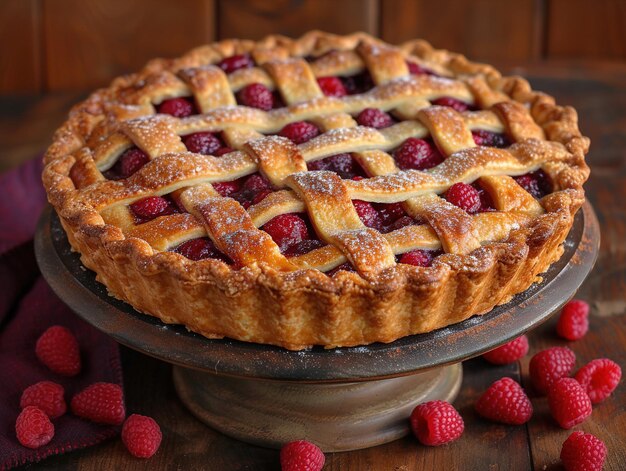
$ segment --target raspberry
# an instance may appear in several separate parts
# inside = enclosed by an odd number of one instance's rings
[[[217,182],[212,184],[213,188],[223,197],[227,197],[236,192],[240,190],[240,182],[237,180],[233,181],[225,182]]]
[[[290,256],[296,256],[305,254],[310,252],[325,245],[322,241],[315,239],[304,239],[297,243],[290,245],[285,252],[285,255]]]
[[[331,156],[324,159],[311,162],[307,164],[309,170],[313,171],[318,170],[323,170],[332,171],[338,174],[343,179],[350,179],[357,175],[361,170],[359,165],[348,152]]]
[[[54,435],[54,426],[45,412],[38,408],[33,406],[27,406],[21,412],[17,418],[15,426],[16,434],[18,440],[23,446],[34,449],[44,446],[50,442]]]
[[[161,104],[157,106],[157,112],[163,114],[167,114],[179,118],[187,117],[195,113],[195,108],[193,104],[188,99],[184,98],[174,98],[170,99],[164,100]]]
[[[563,308],[559,317],[556,329],[558,335],[563,338],[569,340],[577,340],[581,338],[587,333],[589,324],[588,320],[589,304],[582,300],[570,300]]]
[[[306,223],[301,217],[296,214],[284,214],[275,217],[269,221],[262,227],[272,238],[279,247],[282,253],[290,246],[310,237]]]
[[[411,225],[415,224],[415,220],[409,216],[403,216],[397,220],[392,223],[387,229],[389,232],[392,231]]]
[[[149,458],[156,453],[161,443],[162,435],[159,425],[152,418],[137,414],[132,414],[126,420],[122,428],[121,437],[124,444],[130,453],[134,456],[140,458]]]
[[[288,138],[296,144],[301,144],[319,135],[319,129],[314,124],[304,121],[291,123],[282,128],[278,135]]]
[[[23,392],[20,401],[20,408],[24,408],[28,406],[34,406],[46,413],[51,418],[56,418],[61,416],[65,413],[67,409],[64,397],[64,388],[59,384],[49,381],[42,381],[27,387]]]
[[[407,216],[401,203],[378,203],[373,205],[378,213],[381,219],[383,225],[387,226],[391,224],[402,217]]]
[[[465,183],[459,182],[451,186],[446,192],[444,196],[447,201],[464,210],[469,213],[477,213],[481,208],[480,193],[473,187]]]
[[[304,440],[298,440],[287,444],[283,446],[280,452],[280,457],[281,471],[321,471],[325,462],[325,457],[321,449],[312,443]]]
[[[183,137],[183,141],[187,149],[191,152],[207,155],[213,155],[216,151],[222,147],[222,143],[219,138],[212,133],[208,132],[198,132]]]
[[[412,75],[420,75],[429,74],[429,71],[416,63],[408,61],[406,61],[407,67],[408,65],[409,73]]]
[[[365,226],[377,229],[381,227],[382,223],[379,216],[378,212],[374,209],[373,205],[369,202],[358,200],[353,200],[353,204],[359,217]]]
[[[137,172],[141,168],[150,160],[147,154],[135,147],[125,151],[120,157],[115,165],[113,170],[122,178],[126,178]]]
[[[552,191],[552,184],[549,176],[542,170],[537,170],[537,171],[516,177],[514,177],[517,183],[521,186],[535,198],[539,199]]]
[[[591,434],[585,433],[581,431],[574,431],[566,440],[563,444],[560,456],[563,465],[566,471],[602,471],[607,452],[607,448],[603,441]]]
[[[71,401],[71,409],[74,414],[97,423],[117,425],[122,424],[125,418],[125,410],[123,392],[119,385],[111,383],[98,382],[89,386],[74,396]]]
[[[458,412],[450,403],[439,400],[435,400],[418,405],[412,412],[410,418],[410,424],[414,434],[422,444],[426,445],[435,446],[445,444],[458,439],[462,434],[464,430],[464,423],[462,418]]]
[[[252,204],[256,204],[260,202],[271,193],[273,192],[272,190],[268,189],[264,189],[257,193],[254,197],[252,201]]]
[[[252,202],[258,194],[267,190],[271,190],[271,184],[265,177],[259,174],[253,174],[245,180],[240,190],[237,194],[233,194],[233,197],[246,208],[250,206]]]
[[[35,352],[38,359],[51,370],[56,373],[65,376],[75,376],[81,371],[81,362],[78,341],[68,328],[56,325],[49,328],[38,338],[35,348]]]
[[[529,347],[528,339],[526,335],[523,335],[501,346],[482,355],[484,359],[493,364],[502,365],[513,363],[523,357],[528,353]]]
[[[228,147],[222,147],[215,151],[213,155],[218,157],[229,153],[234,151],[232,148]]]
[[[477,190],[479,195],[480,201],[480,208],[478,212],[492,211],[496,210],[492,199],[488,192],[483,189],[476,181],[472,186]]]
[[[475,407],[477,412],[483,417],[491,420],[497,422],[514,425],[520,425],[529,421],[533,413],[533,408],[531,402],[522,388],[517,382],[510,378],[505,377],[494,382],[481,396],[478,400]]]
[[[441,163],[444,159],[434,145],[423,139],[409,138],[394,152],[394,157],[398,166],[404,170],[410,169],[423,170],[433,167]]]
[[[326,96],[339,97],[347,96],[347,92],[341,80],[337,77],[321,77],[317,79],[319,87]]]
[[[582,386],[573,378],[564,377],[559,379],[551,385],[548,391],[548,403],[552,415],[561,427],[565,429],[569,429],[582,422],[592,414],[592,405],[589,397]]]
[[[229,74],[237,70],[245,68],[250,68],[254,66],[254,62],[251,57],[247,54],[242,54],[238,55],[234,55],[223,59],[216,65],[219,67],[227,74]]]
[[[536,354],[530,359],[529,369],[530,377],[534,387],[541,394],[546,394],[550,386],[558,379],[569,376],[574,366],[576,358],[574,352],[566,347],[552,347]]]
[[[417,249],[412,251],[404,253],[399,259],[399,263],[407,264],[416,266],[427,267],[431,265],[433,258],[432,252],[424,250]]]
[[[471,132],[475,143],[479,146],[486,146],[500,148],[508,147],[510,145],[510,141],[508,139],[504,134],[492,132],[484,130],[476,130]]]
[[[211,240],[207,238],[199,238],[186,241],[173,250],[191,260],[196,261],[208,258],[215,258],[217,251],[217,249]]]
[[[615,389],[621,379],[621,369],[619,365],[609,359],[603,358],[593,360],[579,370],[575,375],[575,379],[578,381],[589,396],[593,405],[601,402],[607,398]]]
[[[366,108],[359,113],[356,118],[357,123],[362,126],[370,127],[380,129],[388,127],[394,124],[394,121],[391,116],[387,113],[379,109],[375,108]]]
[[[143,221],[148,221],[154,219],[159,216],[172,214],[175,210],[172,204],[165,198],[158,196],[152,196],[137,201],[131,204],[130,207],[134,214]]]
[[[430,102],[434,105],[443,106],[452,108],[458,112],[464,112],[470,110],[470,105],[464,102],[454,98],[450,97],[441,97]]]
[[[265,85],[258,83],[254,83],[245,87],[237,93],[240,104],[251,107],[260,109],[264,111],[270,111],[274,106],[274,96],[270,90]]]

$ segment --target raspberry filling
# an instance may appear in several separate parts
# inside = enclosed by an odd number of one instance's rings
[[[172,199],[168,196],[151,196],[137,201],[131,204],[130,208],[135,217],[137,224],[145,223],[158,217],[179,212],[178,208]]]
[[[387,113],[379,109],[375,108],[366,108],[359,113],[356,118],[357,123],[362,126],[370,127],[380,129],[388,127],[394,124],[395,120]]]
[[[534,197],[539,199],[552,192],[553,187],[551,179],[542,169],[527,174],[515,177],[516,182]]]
[[[188,240],[181,244],[172,250],[172,251],[180,254],[193,261],[198,261],[203,259],[212,258],[220,260],[228,264],[232,263],[230,259],[225,254],[219,250],[209,238],[205,237]]]
[[[404,253],[396,257],[398,263],[411,265],[424,267],[428,267],[431,265],[434,258],[442,253],[441,251],[437,251],[416,249],[412,251]]]
[[[471,132],[475,143],[479,146],[486,146],[490,147],[503,148],[507,147],[511,145],[511,143],[507,136],[501,133],[497,133],[484,130],[476,130]]]
[[[187,117],[198,113],[192,97],[180,97],[165,100],[157,106],[157,112],[161,114],[167,114],[179,118]]]
[[[243,88],[236,94],[237,102],[241,105],[259,109],[266,111],[283,106],[282,101],[277,94],[274,93],[264,85],[259,83],[253,83]]]
[[[219,67],[227,74],[229,74],[237,70],[241,69],[254,67],[255,63],[249,54],[241,54],[239,55],[234,55],[223,59],[216,65]]]
[[[347,95],[348,93],[342,81],[339,77],[329,76],[331,77],[321,77],[317,78],[318,84],[325,96],[338,97],[342,97]]]
[[[362,177],[366,176],[362,168],[356,160],[348,153],[344,153],[342,154],[338,154],[319,160],[307,163],[307,167],[309,171],[322,170],[332,171],[338,174],[343,179],[351,179],[358,176]]]
[[[252,205],[258,203],[266,196],[273,191],[270,182],[265,177],[258,173],[256,173],[249,176],[230,183],[237,183],[240,187],[228,195],[238,201],[246,209]],[[261,198],[260,195],[264,195]]]
[[[361,73],[356,75],[345,77],[340,77],[340,78],[347,93],[349,95],[364,93],[370,90],[374,87],[374,83],[371,76],[367,70]]]
[[[305,121],[300,121],[288,124],[279,131],[278,135],[289,139],[296,144],[301,144],[319,135],[320,131],[318,127],[312,123]]]
[[[460,100],[450,97],[441,97],[430,102],[434,105],[444,106],[452,108],[458,112],[462,112],[476,110],[473,106]]]
[[[447,201],[464,210],[470,214],[474,214],[479,212],[494,211],[495,208],[490,196],[476,181],[471,185],[462,182],[458,182],[451,186],[443,195]]]
[[[422,170],[431,168],[443,162],[444,158],[436,147],[432,140],[428,139],[409,138],[403,142],[401,146],[394,151],[393,155],[396,162],[400,169],[405,170],[411,169]]]
[[[124,152],[119,158],[118,160],[111,169],[104,173],[105,177],[110,180],[115,180],[127,178],[135,173],[146,164],[150,160],[147,154],[138,148],[136,147],[132,147]]]
[[[183,142],[188,150],[191,152],[207,155],[214,155],[219,150],[226,147],[222,141],[216,134],[209,132],[199,132],[191,134],[182,137]]]
[[[410,61],[406,61],[406,63],[409,69],[409,73],[412,75],[428,75],[437,76],[439,75],[430,70],[421,66],[418,64]]]

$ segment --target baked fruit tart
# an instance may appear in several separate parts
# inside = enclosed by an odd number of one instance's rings
[[[228,40],[200,47],[174,60],[153,60],[139,73],[121,77],[74,108],[46,154],[43,182],[73,248],[113,296],[167,323],[178,323],[211,339],[224,337],[297,349],[318,345],[332,347],[384,342],[440,328],[486,312],[528,288],[563,253],[562,244],[585,197],[582,187],[590,172],[584,160],[590,141],[579,132],[575,109],[555,105],[553,97],[534,91],[522,77],[504,77],[490,66],[471,62],[459,54],[434,49],[421,39],[394,47],[361,32],[344,37],[313,31],[296,40],[274,35],[260,41]]]

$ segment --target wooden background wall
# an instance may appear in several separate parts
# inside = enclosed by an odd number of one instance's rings
[[[496,62],[509,61],[527,62],[548,59],[584,59],[626,61],[626,0],[176,0],[0,0],[0,94],[33,93],[63,90],[83,90],[106,84],[114,76],[140,68],[148,59],[158,56],[176,56],[197,45],[226,37],[259,38],[272,32],[295,36],[314,28],[340,33],[364,30],[394,43],[421,36],[439,47],[461,52],[476,60]]]

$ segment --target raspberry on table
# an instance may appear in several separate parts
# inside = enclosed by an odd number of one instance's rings
[[[150,160],[147,154],[138,148],[134,147],[127,150],[121,155],[114,167],[113,171],[122,178],[127,178],[135,173],[146,164]]]
[[[158,450],[162,440],[162,433],[160,428],[156,421],[150,417],[137,414],[132,414],[125,421],[122,428],[121,437],[124,444],[130,453],[134,456],[140,458],[151,458]]]
[[[589,307],[588,303],[582,300],[575,299],[570,301],[563,307],[558,320],[556,329],[559,336],[568,340],[577,340],[581,338],[587,333],[589,325],[588,319]]]
[[[464,430],[464,421],[458,412],[450,403],[440,400],[435,400],[418,405],[412,412],[410,418],[411,427],[414,434],[423,445],[436,446],[448,443],[457,439],[461,436]]]
[[[478,212],[481,208],[481,201],[479,192],[472,186],[462,182],[454,183],[445,193],[444,196],[447,201],[471,214]]]
[[[273,218],[261,227],[262,229],[269,234],[280,249],[282,253],[290,246],[310,237],[306,223],[303,218],[295,214],[283,214]]]
[[[182,139],[187,149],[191,152],[207,155],[213,155],[218,149],[222,148],[222,142],[216,135],[210,132],[196,132],[183,137]]]
[[[300,121],[288,124],[279,131],[278,135],[289,139],[296,144],[301,144],[310,140],[320,134],[319,128],[312,123],[305,121]]]
[[[548,402],[551,413],[554,418],[562,428],[569,429],[582,422],[592,414],[592,405],[588,395],[580,384],[573,378],[564,377],[559,379],[549,387],[548,394]]]
[[[192,102],[185,98],[179,97],[180,98],[175,98],[164,100],[161,104],[157,105],[157,112],[161,114],[167,114],[178,118],[182,118],[190,116],[195,113],[195,107]]]
[[[408,138],[403,143],[394,153],[394,158],[399,168],[403,170],[413,169],[420,170],[431,168],[443,162],[443,157],[434,145],[424,139],[412,138]]]
[[[75,376],[81,371],[81,363],[79,347],[77,339],[69,329],[62,326],[56,325],[47,329],[38,339],[36,343],[35,350],[36,355],[39,360],[52,371],[63,376]]]
[[[116,425],[122,424],[126,415],[122,388],[118,385],[113,383],[97,382],[87,387],[73,397],[71,401],[71,407],[72,413],[82,418],[98,423]]]
[[[575,378],[581,385],[588,395],[593,405],[601,402],[611,395],[621,380],[621,369],[619,365],[609,359],[603,358],[593,360],[583,367],[575,374]]]
[[[530,377],[533,385],[539,394],[546,394],[550,385],[560,378],[569,376],[574,368],[576,357],[574,352],[566,347],[552,347],[536,354],[530,359],[529,369]]]
[[[607,453],[607,448],[603,441],[591,434],[580,431],[575,431],[564,442],[561,449],[560,458],[566,471],[602,471]]]
[[[38,408],[33,406],[26,406],[18,416],[16,422],[15,427],[17,439],[23,446],[34,449],[41,447],[49,443],[53,437],[55,432],[54,426],[45,412]]]
[[[250,55],[246,54],[238,54],[223,59],[216,65],[219,67],[227,74],[229,74],[237,70],[246,68],[250,68],[254,66],[254,62]]]
[[[510,378],[506,377],[494,382],[481,396],[478,400],[475,406],[477,412],[483,417],[500,423],[515,425],[520,425],[525,423],[532,417],[533,409],[531,402],[522,387],[517,382]]]
[[[387,113],[377,108],[365,108],[357,115],[356,120],[358,124],[362,126],[371,127],[376,129],[380,129],[388,127],[394,124],[393,118]]]
[[[431,265],[433,258],[432,251],[431,251],[417,249],[412,251],[402,254],[398,262],[399,263],[407,264],[416,266],[427,267]]]
[[[482,357],[490,363],[498,365],[503,365],[512,363],[522,358],[528,353],[529,347],[528,339],[526,335],[523,335],[495,349],[483,354]]]
[[[20,399],[20,408],[24,408],[29,406],[33,406],[38,408],[44,412],[51,418],[57,418],[65,414],[67,407],[64,398],[64,389],[61,385],[51,381],[41,381],[26,388],[23,392]]]
[[[325,457],[321,449],[314,444],[304,440],[299,440],[285,444],[280,451],[280,457],[281,471],[321,471],[325,462]]]
[[[317,78],[318,84],[325,96],[339,97],[347,96],[347,92],[344,86],[342,81],[337,77],[329,76],[331,77],[321,77]]]
[[[253,83],[245,87],[238,92],[237,95],[239,102],[242,105],[267,111],[271,110],[275,104],[274,94],[264,85],[259,83]]]
[[[464,112],[470,110],[470,105],[460,100],[450,97],[442,97],[431,101],[432,104],[435,105],[450,107],[454,109],[458,112]]]

